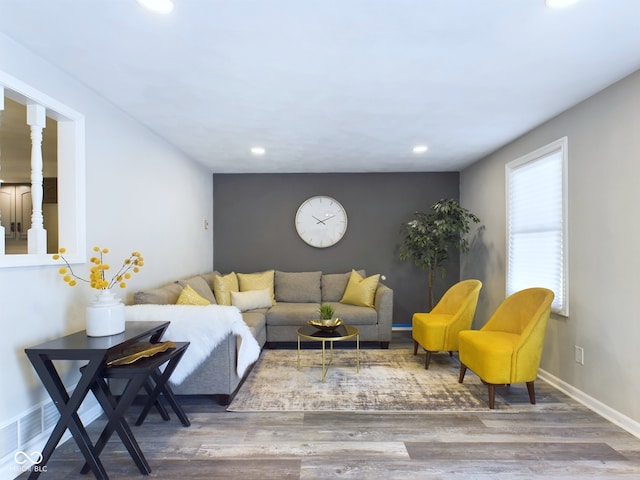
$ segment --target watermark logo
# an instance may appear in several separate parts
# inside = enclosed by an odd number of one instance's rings
[[[42,453],[38,451],[34,451],[30,453],[23,451],[17,451],[14,455],[14,460],[17,465],[17,470],[20,472],[32,471],[41,472],[47,472],[47,466],[45,465],[43,466],[39,464],[43,461]]]
[[[26,464],[24,463],[30,462],[33,464],[39,464],[43,459],[41,452],[35,451],[30,454],[26,452],[22,451],[15,452],[14,458],[15,462],[21,465]]]

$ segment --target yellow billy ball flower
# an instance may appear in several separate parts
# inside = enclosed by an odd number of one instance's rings
[[[64,260],[65,266],[59,268],[58,272],[63,276],[63,279],[68,285],[73,286],[77,284],[77,280],[88,283],[92,288],[99,289],[107,289],[117,285],[121,288],[127,287],[126,280],[132,279],[132,274],[139,272],[144,263],[141,253],[137,251],[132,252],[131,256],[124,259],[123,264],[111,279],[107,279],[106,271],[111,269],[110,265],[104,262],[104,255],[109,253],[109,249],[95,246],[91,249],[97,254],[89,258],[90,266],[88,278],[78,277],[62,254],[67,250],[63,248],[59,248],[58,253],[52,255],[52,260]]]

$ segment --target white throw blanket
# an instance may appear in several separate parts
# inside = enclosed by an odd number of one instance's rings
[[[242,377],[249,366],[257,360],[261,348],[242,318],[240,311],[234,306],[211,305],[207,306],[142,304],[125,307],[125,321],[167,321],[171,322],[162,339],[190,343],[183,357],[170,378],[170,383],[178,385],[203,362],[216,347],[230,334],[241,337],[236,369],[238,377]]]

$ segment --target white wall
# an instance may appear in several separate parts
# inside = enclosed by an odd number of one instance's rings
[[[212,229],[204,230],[205,219],[213,226],[213,190],[211,173],[117,109],[95,93],[0,33],[0,69],[86,116],[86,167],[87,251],[95,244],[111,249],[108,259],[114,267],[134,250],[142,251],[146,265],[131,281],[126,291],[118,290],[122,298],[130,301],[133,292],[143,287],[156,286],[181,276],[211,270],[213,263]],[[84,308],[95,293],[85,286],[67,287],[54,267],[0,269],[0,324],[2,328],[0,417],[0,426],[42,401],[48,399],[24,353],[24,348],[84,328]],[[74,367],[67,379],[72,382],[77,375]],[[87,266],[81,266],[80,271],[87,272]]]
[[[564,136],[569,138],[569,318],[555,317],[550,320],[541,368],[571,387],[636,422],[640,422],[640,350],[637,345],[640,334],[640,257],[637,252],[640,235],[640,187],[640,71],[628,77],[537,128],[462,172],[461,177],[461,203],[480,217],[485,228],[475,242],[472,251],[462,262],[462,278],[477,277],[484,282],[475,323],[479,328],[505,296],[505,167],[506,163]],[[574,357],[575,344],[584,347],[584,366],[576,363]]]

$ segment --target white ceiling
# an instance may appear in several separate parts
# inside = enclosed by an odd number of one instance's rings
[[[640,0],[586,0],[566,10],[550,10],[539,0],[178,0],[171,16],[152,15],[133,0],[0,0],[0,30],[86,84],[193,158],[218,173],[313,172],[457,171],[640,67]],[[415,155],[410,149],[421,142],[430,146],[427,154]],[[267,148],[264,157],[251,156],[249,149],[257,145]]]

